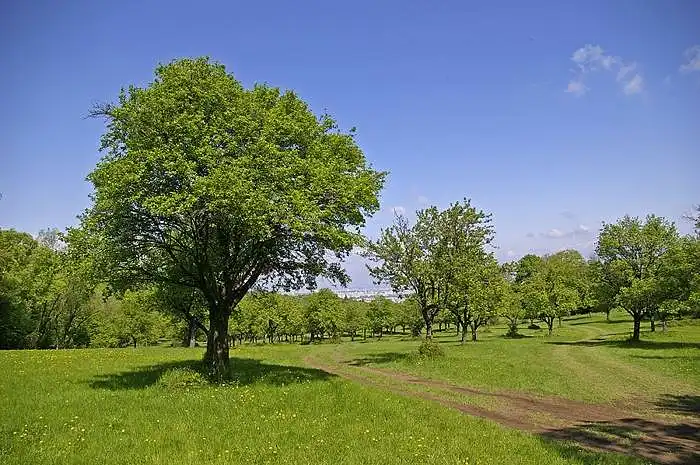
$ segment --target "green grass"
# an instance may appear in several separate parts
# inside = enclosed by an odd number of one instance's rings
[[[501,338],[502,328],[494,328],[475,344],[457,345],[455,334],[442,334],[438,339],[447,352],[444,358],[426,361],[411,356],[419,342],[395,336],[378,341],[314,346],[286,345],[237,347],[232,353],[237,380],[225,386],[202,384],[193,370],[203,353],[200,349],[152,348],[136,349],[52,351],[2,351],[0,359],[0,464],[253,464],[276,463],[390,464],[411,463],[488,464],[635,464],[648,462],[620,455],[584,451],[570,443],[552,441],[469,416],[428,401],[397,395],[378,388],[367,387],[303,365],[308,355],[351,360],[487,388],[512,388],[589,400],[611,400],[645,391],[685,394],[699,391],[698,348],[700,325],[679,326],[631,348],[603,335],[627,331],[628,323],[608,323],[595,319],[570,321],[551,338],[537,336],[513,340]],[[598,344],[556,344],[602,337]]]
[[[555,327],[553,335],[547,336],[546,330],[520,330],[524,338],[510,339],[503,337],[506,327],[496,326],[480,332],[478,341],[460,344],[454,330],[437,333],[436,339],[445,350],[447,356],[426,361],[412,356],[420,342],[406,337],[389,337],[358,344],[344,344],[334,349],[324,348],[326,356],[349,362],[392,369],[425,377],[492,390],[511,389],[593,402],[610,402],[639,397],[652,398],[664,395],[686,395],[700,392],[700,323],[671,326],[667,332],[643,333],[643,340],[637,344],[631,344],[626,341],[632,326],[631,321],[617,313],[609,324],[602,316],[579,316],[566,319],[562,328]]]

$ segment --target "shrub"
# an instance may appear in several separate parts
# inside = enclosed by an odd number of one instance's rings
[[[534,323],[531,323],[527,328],[531,330],[540,330],[541,328],[540,326]]]
[[[431,339],[424,339],[418,348],[418,352],[421,357],[430,358],[439,357],[444,355],[444,352],[441,346],[436,342]]]
[[[203,385],[207,382],[205,377],[200,372],[190,368],[174,368],[166,371],[161,375],[157,382],[158,386],[166,388],[185,388]]]

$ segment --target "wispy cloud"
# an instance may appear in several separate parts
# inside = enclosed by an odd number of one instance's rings
[[[535,234],[531,232],[528,232],[526,235],[527,238],[534,238],[535,236]]]
[[[643,91],[644,81],[642,76],[637,70],[637,64],[633,62],[626,62],[619,57],[607,54],[601,46],[597,45],[586,44],[582,47],[574,51],[570,59],[575,65],[573,70],[575,77],[569,81],[565,92],[580,96],[584,95],[589,89],[585,83],[585,76],[593,72],[616,72],[616,80],[622,87],[623,92],[627,95],[639,93]]]
[[[700,45],[694,45],[685,50],[684,54],[683,54],[686,61],[680,68],[680,72],[689,72],[700,71]]]
[[[419,195],[417,198],[417,203],[422,206],[425,205],[427,205],[429,203],[429,199],[425,196],[423,195]]]
[[[552,239],[582,238],[586,237],[590,237],[591,233],[590,228],[585,225],[580,225],[573,229],[564,231],[560,229],[554,228],[546,232],[540,234],[540,236],[545,238]]]
[[[585,85],[581,80],[571,80],[567,87],[566,92],[571,93],[577,96],[582,96],[586,93],[588,89]]]
[[[626,95],[630,95],[634,94],[639,93],[643,90],[643,78],[639,74],[635,74],[629,81],[625,83],[623,87],[623,91]]]

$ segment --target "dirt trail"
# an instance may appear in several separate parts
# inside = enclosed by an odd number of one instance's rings
[[[538,434],[546,438],[575,441],[587,448],[631,454],[665,464],[700,464],[700,420],[689,418],[681,423],[671,423],[665,419],[644,417],[637,412],[632,412],[613,405],[587,403],[551,396],[540,396],[514,391],[491,391],[434,380],[392,370],[351,364],[337,359],[321,360],[310,356],[304,359],[309,366],[370,386],[390,391],[397,394],[429,400],[471,415],[491,420],[505,426]]]

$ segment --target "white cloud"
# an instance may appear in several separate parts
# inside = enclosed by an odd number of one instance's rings
[[[630,95],[634,94],[639,93],[643,90],[643,78],[639,74],[635,74],[629,81],[625,83],[623,87],[623,91],[626,95]]]
[[[587,44],[576,51],[572,54],[571,60],[574,61],[582,72],[594,71],[601,68],[607,70],[611,69],[613,65],[620,60],[616,57],[605,54],[603,49],[598,45]]]
[[[567,87],[566,92],[571,93],[577,96],[581,96],[585,94],[588,89],[581,80],[571,80]]]
[[[589,73],[598,71],[609,72],[616,72],[616,79],[620,84],[624,93],[630,95],[638,93],[643,90],[643,77],[637,70],[637,64],[633,62],[627,63],[619,57],[611,55],[605,53],[604,49],[598,45],[587,44],[572,53],[571,59],[576,65],[576,69],[574,69],[575,77],[569,81],[565,92],[580,96],[584,95],[589,89],[584,82],[584,77]]]
[[[554,228],[544,233],[541,233],[540,236],[545,238],[554,239],[570,238],[579,237],[588,237],[591,233],[589,227],[581,224],[572,230],[568,231],[563,231],[559,229]]]
[[[429,200],[426,196],[420,195],[417,197],[417,201],[419,205],[427,205],[429,202]]]
[[[636,70],[637,66],[635,62],[627,65],[621,65],[619,69],[617,74],[617,78],[616,78],[618,82],[623,81],[627,75]]]
[[[405,207],[401,206],[393,206],[392,209],[393,214],[398,215],[405,215],[406,211]]]
[[[511,257],[515,256],[515,252],[512,250],[508,250],[507,252],[507,256],[510,257]]]
[[[684,54],[683,54],[687,62],[680,66],[680,71],[687,72],[700,71],[700,45],[695,45],[685,50]]]
[[[544,234],[544,236],[551,238],[560,238],[565,236],[564,232],[558,229],[554,228]]]

